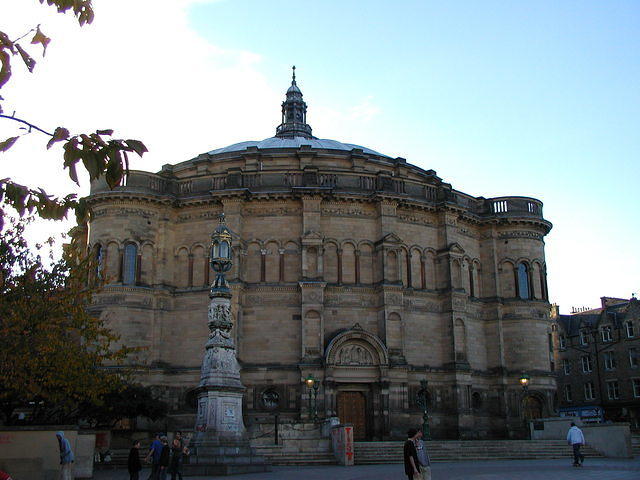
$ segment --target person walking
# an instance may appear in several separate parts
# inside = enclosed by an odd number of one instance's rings
[[[177,431],[174,436],[171,446],[171,457],[169,471],[171,474],[171,480],[176,480],[176,475],[181,480],[183,479],[181,471],[183,458],[183,455],[188,455],[189,451],[185,444],[180,431]]]
[[[61,468],[58,479],[63,480],[72,480],[72,465],[74,461],[74,456],[69,440],[64,437],[64,432],[58,431],[56,435],[58,442]]]
[[[408,430],[407,434],[408,438],[404,445],[404,461],[405,473],[409,480],[419,480],[420,476],[420,467],[415,442],[418,436],[418,430],[413,428]]]
[[[160,466],[160,458],[163,448],[163,446],[160,440],[160,435],[161,434],[157,433],[150,447],[150,449],[145,459],[147,463],[151,461],[152,466],[150,475],[148,480],[159,480]]]
[[[180,468],[180,464],[182,455],[182,447],[180,439],[176,435],[173,439],[171,445],[171,455],[168,473],[172,474],[171,475],[171,480],[176,480],[176,476],[178,476],[180,480],[182,480],[182,476]]]
[[[431,480],[431,474],[430,459],[423,440],[423,433],[422,429],[418,429],[418,433],[416,437],[415,444],[417,455],[418,460],[420,468],[421,478],[424,480]]]
[[[169,467],[170,461],[170,449],[167,437],[163,435],[160,439],[162,446],[159,462],[159,480],[166,480],[167,472]]]
[[[571,426],[568,431],[567,438],[567,442],[572,446],[573,450],[573,456],[574,460],[573,465],[575,467],[581,467],[583,463],[585,457],[580,451],[581,446],[585,444],[584,436],[581,430],[576,425],[574,422],[571,422]]]
[[[130,480],[139,480],[139,473],[142,468],[139,455],[140,441],[135,440],[129,453],[128,460],[128,471],[130,476]]]

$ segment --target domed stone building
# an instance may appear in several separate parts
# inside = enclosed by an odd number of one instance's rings
[[[356,439],[402,438],[408,426],[421,424],[422,413],[415,400],[422,380],[428,380],[428,401],[432,438],[497,438],[522,435],[523,418],[547,415],[554,411],[555,380],[551,371],[548,341],[550,328],[543,239],[552,227],[543,217],[541,201],[520,196],[493,198],[475,197],[456,190],[430,170],[424,170],[400,158],[392,158],[361,146],[315,138],[306,118],[307,107],[294,78],[282,106],[282,120],[275,137],[223,147],[176,165],[166,165],[157,173],[131,171],[124,185],[111,190],[103,183],[94,181],[88,199],[92,212],[87,242],[99,258],[107,285],[94,304],[127,345],[147,347],[138,358],[141,382],[157,387],[189,426],[196,411],[187,407],[186,392],[197,385],[207,329],[208,291],[213,278],[208,259],[210,236],[222,212],[233,235],[234,266],[227,276],[233,292],[234,333],[245,391],[245,423],[272,422],[269,414],[276,411],[285,421],[309,420],[309,393],[303,381],[311,374],[318,380],[317,404],[319,417],[337,416],[355,426]],[[524,372],[530,376],[530,389],[525,393],[518,380]]]

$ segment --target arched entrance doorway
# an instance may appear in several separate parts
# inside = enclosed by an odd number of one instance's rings
[[[538,398],[529,394],[528,396],[524,397],[522,404],[523,410],[523,418],[528,421],[540,418],[543,416],[543,406],[542,401]]]
[[[326,396],[329,414],[337,416],[341,423],[353,424],[355,440],[364,440],[385,437],[389,432],[388,409],[383,407],[389,403],[388,363],[388,356],[385,345],[374,335],[365,331],[357,324],[352,328],[337,335],[327,346],[325,357],[326,366],[325,375]]]

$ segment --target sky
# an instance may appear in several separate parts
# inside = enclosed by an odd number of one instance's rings
[[[505,195],[531,196],[544,201],[544,216],[555,225],[545,240],[550,298],[566,314],[574,307],[598,307],[601,296],[629,297],[640,292],[639,218],[640,192],[640,1],[545,1],[414,1],[340,0],[306,1],[216,0],[94,0],[96,20],[80,29],[74,19],[34,0],[5,0],[0,8],[0,29],[16,39],[38,23],[52,41],[43,59],[39,54],[33,75],[16,63],[12,82],[2,90],[5,111],[30,120],[50,131],[60,124],[78,132],[112,127],[118,137],[143,139],[150,151],[132,167],[156,172],[163,164],[183,161],[210,150],[241,141],[273,137],[293,64],[308,107],[308,121],[317,137],[359,144],[435,172],[459,191],[488,198]],[[60,169],[61,151],[43,152],[47,139],[33,132],[21,138],[11,151],[1,155],[2,174],[29,185],[45,185],[52,193],[89,192],[86,177],[77,188]],[[44,222],[33,235],[64,231],[70,223]],[[12,121],[0,121],[0,138],[11,136],[17,131]]]

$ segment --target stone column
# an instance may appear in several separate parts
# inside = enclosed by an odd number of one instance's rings
[[[240,378],[240,367],[237,360],[235,344],[233,336],[233,322],[231,302],[232,294],[224,275],[232,268],[231,240],[232,236],[224,221],[222,214],[220,224],[212,234],[211,260],[216,276],[210,292],[210,303],[208,311],[208,325],[210,333],[205,344],[205,351],[202,363],[200,381],[194,392],[197,398],[197,410],[193,450],[193,454],[185,468],[185,474],[194,475],[214,475],[265,471],[269,469],[263,458],[257,455],[250,446],[243,421],[242,402],[245,389]]]
[[[211,300],[208,312],[209,337],[205,345],[205,353],[201,369],[201,378],[198,386],[196,432],[196,442],[212,437],[225,437],[240,438],[244,435],[245,429],[242,417],[242,397],[245,389],[240,380],[240,368],[236,358],[236,352],[231,331],[233,326],[231,315],[231,292],[226,288],[211,292]]]

